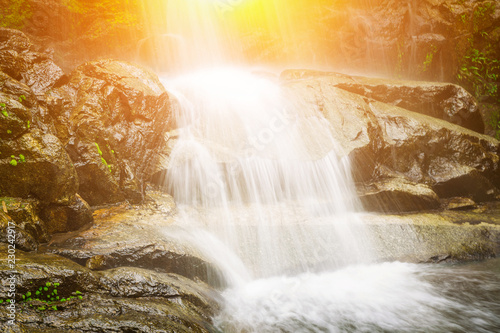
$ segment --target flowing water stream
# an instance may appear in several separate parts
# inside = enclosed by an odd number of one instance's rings
[[[373,240],[363,224],[362,214],[351,177],[349,161],[342,155],[332,135],[332,126],[319,114],[309,114],[300,108],[300,96],[287,96],[273,74],[241,67],[227,21],[221,23],[210,12],[208,1],[179,1],[171,1],[169,33],[182,41],[181,51],[172,58],[178,65],[176,73],[164,76],[162,80],[167,89],[178,101],[175,118],[179,129],[167,169],[165,186],[173,195],[179,207],[178,222],[191,230],[191,238],[209,256],[219,263],[226,283],[222,313],[214,320],[222,332],[493,332],[500,330],[500,279],[499,262],[451,266],[380,262],[373,253]]]

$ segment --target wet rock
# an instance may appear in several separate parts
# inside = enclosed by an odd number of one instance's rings
[[[121,267],[95,273],[100,276],[99,281],[103,292],[115,297],[129,297],[133,298],[144,297],[181,298],[191,302],[191,303],[208,312],[213,311],[214,302],[211,298],[216,296],[214,292],[205,283],[195,282],[180,275],[155,272],[150,270],[132,267]]]
[[[210,317],[218,310],[217,294],[205,285],[178,276],[131,268],[123,268],[101,272],[94,272],[81,266],[70,260],[53,254],[41,254],[18,251],[16,255],[16,306],[18,310],[15,328],[32,332],[46,332],[66,330],[85,331],[134,330],[140,332],[214,332]],[[60,295],[59,300],[55,299],[48,304],[39,300],[40,296],[34,295],[38,288],[48,286],[47,292],[41,291],[42,297],[53,289],[54,283],[58,283],[56,295]],[[0,266],[0,277],[4,282],[13,273],[8,269],[6,261],[1,261]],[[5,306],[0,306],[0,315],[6,319],[7,310]],[[6,289],[1,288],[0,298],[7,298]],[[30,291],[32,300],[21,298]],[[1,322],[0,327],[6,329],[6,322]],[[6,250],[5,245],[0,245],[2,251]],[[69,299],[72,294],[81,296]],[[54,305],[58,310],[51,309]]]
[[[478,105],[473,96],[463,88],[455,84],[434,82],[383,79],[344,75],[344,74],[304,70],[288,70],[281,73],[282,81],[323,77],[330,81],[332,85],[347,91],[385,103],[401,107],[405,109],[448,121],[480,133],[484,133],[484,123]]]
[[[366,188],[364,192],[360,194],[360,199],[366,211],[397,212],[407,212],[427,210],[432,210],[440,207],[439,198],[435,192],[426,185],[413,183],[401,178],[394,178],[390,179],[384,179],[380,180]]]
[[[0,70],[0,139],[12,139],[17,137],[28,131],[33,121],[32,116],[28,102],[26,102],[26,96],[30,97],[31,91],[28,87],[11,78]]]
[[[378,257],[387,260],[398,260],[414,262],[433,262],[441,260],[463,261],[480,260],[497,257],[500,253],[500,223],[498,202],[484,211],[449,211],[429,213],[428,212],[411,214],[395,215],[367,215],[363,218],[373,236],[373,241]]]
[[[175,206],[170,196],[170,199],[163,202],[164,207],[160,210],[154,209],[154,203],[135,208],[124,205],[110,209],[97,210],[94,215],[94,224],[90,229],[68,234],[67,238],[64,234],[55,236],[48,247],[42,249],[69,258],[89,268],[96,270],[102,270],[126,266],[153,269],[162,272],[178,274],[189,278],[217,284],[218,269],[189,241],[189,232],[176,225],[172,216]],[[169,211],[164,210],[169,207]]]
[[[500,142],[495,139],[478,133],[452,123],[375,100],[337,88],[337,83],[345,80],[345,76],[334,74],[328,76],[322,75],[314,78],[288,81],[284,84],[290,100],[298,104],[305,116],[322,113],[332,125],[332,133],[343,148],[339,155],[349,156],[353,169],[353,177],[360,185],[361,189],[390,175],[404,178],[411,183],[427,185],[442,198],[459,196],[470,197],[477,201],[486,201],[496,199],[500,185],[499,171],[500,167]]]
[[[469,198],[460,197],[456,197],[450,199],[445,202],[446,208],[448,210],[468,210],[476,208],[476,204],[473,200]]]
[[[45,92],[64,81],[65,77],[64,72],[55,64],[47,53],[38,53],[26,35],[20,31],[0,27],[0,70],[4,72],[13,78],[25,84],[31,88],[36,95],[42,99]]]
[[[80,195],[92,206],[101,204],[122,202],[126,199],[137,204],[143,200],[144,182],[150,179],[158,158],[157,152],[164,144],[164,137],[170,122],[170,99],[156,76],[145,69],[128,63],[108,60],[103,60],[84,64],[75,70],[68,85],[55,89],[48,94],[47,102],[51,113],[55,119],[57,135],[65,145],[66,149],[73,160],[80,180]]]
[[[83,200],[77,193],[74,199],[68,206],[52,205],[43,208],[41,215],[44,220],[47,221],[47,227],[50,234],[61,232],[75,231],[89,223],[93,223],[93,218],[92,211],[88,203]]]
[[[14,226],[16,236],[15,241],[16,247],[26,251],[30,251],[37,250],[39,243],[46,242],[50,239],[48,231],[44,221],[39,218],[40,204],[37,200],[31,199],[27,199],[5,197],[0,198],[1,219],[2,221],[0,229],[2,230],[2,235],[0,242],[7,243],[7,229],[10,221],[10,226]]]
[[[26,133],[15,140],[0,140],[0,194],[4,196],[27,198],[32,196],[45,203],[68,204],[73,201],[78,187],[78,181],[74,166],[57,137],[50,134],[45,134],[38,130],[34,130]]]

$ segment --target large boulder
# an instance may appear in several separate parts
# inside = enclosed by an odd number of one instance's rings
[[[55,122],[56,134],[61,140],[73,161],[79,177],[81,197],[93,205],[121,202],[127,199],[133,202],[139,202],[143,200],[144,181],[149,180],[156,164],[158,148],[163,146],[165,134],[170,124],[170,98],[156,76],[144,68],[128,63],[108,60],[85,63],[74,71],[68,84],[53,90],[47,94],[47,105]]]
[[[462,196],[471,198],[479,202],[498,199],[500,184],[500,141],[446,121],[389,104],[378,101],[367,96],[353,93],[337,87],[339,81],[346,81],[344,76],[339,77],[333,75],[317,75],[309,79],[289,80],[283,83],[290,100],[296,102],[305,114],[322,113],[331,124],[332,132],[343,149],[341,153],[350,157],[353,167],[353,175],[362,190],[372,186],[371,197],[382,190],[384,197],[390,193],[392,197],[401,199],[419,192],[424,196],[420,198],[435,207],[434,195],[429,190],[417,191],[409,183],[425,185],[442,198]],[[393,187],[387,192],[386,179],[403,177],[403,181],[395,193]],[[405,207],[404,201],[398,200],[392,207]],[[393,195],[399,191],[406,192],[405,196]],[[402,94],[400,98],[402,103],[407,96]]]
[[[302,79],[309,79],[317,77],[329,78],[332,85],[347,91],[385,103],[401,107],[405,109],[448,121],[480,133],[484,133],[484,121],[475,98],[463,88],[455,84],[435,82],[401,80],[353,76],[337,73],[306,70],[286,70],[280,76],[283,81]]]

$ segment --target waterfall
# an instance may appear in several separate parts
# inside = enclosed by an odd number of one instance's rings
[[[319,114],[306,114],[291,97],[284,94],[278,83],[268,78],[237,68],[215,68],[164,81],[165,85],[179,100],[177,122],[180,126],[177,142],[171,154],[165,185],[178,204],[181,212],[199,226],[216,234],[252,268],[255,278],[287,273],[329,269],[369,260],[368,238],[359,217],[359,206],[350,174],[349,161],[339,155],[330,124]]]
[[[253,67],[247,63],[243,45],[239,38],[243,30],[262,25],[268,31],[277,31],[282,41],[291,42],[295,31],[290,24],[290,12],[284,0],[263,1],[219,0],[170,0],[167,4],[164,36],[175,37],[176,47],[163,50],[169,71],[163,75],[162,82],[175,100],[174,115],[178,129],[171,136],[175,143],[168,159],[163,186],[175,198],[178,208],[176,220],[187,231],[185,237],[220,267],[225,285],[223,293],[224,303],[214,322],[224,332],[399,332],[458,331],[471,326],[467,318],[473,318],[473,327],[479,332],[486,332],[497,323],[495,312],[489,309],[489,294],[500,289],[493,277],[483,289],[476,287],[475,276],[447,283],[455,271],[435,270],[429,266],[399,263],[377,263],[372,239],[363,222],[363,213],[356,195],[349,162],[334,139],[332,125],[316,110],[305,109],[301,98],[280,84],[274,69]],[[460,299],[455,298],[456,285],[465,286]],[[470,307],[471,299],[480,299]]]

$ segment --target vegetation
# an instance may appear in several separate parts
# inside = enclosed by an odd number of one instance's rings
[[[0,103],[0,111],[5,117],[9,117],[9,115],[7,111],[6,104],[4,103]]]
[[[423,63],[423,65],[421,68],[422,72],[425,72],[429,70],[431,66],[435,55],[437,51],[437,47],[435,45],[431,45],[431,51],[430,51],[426,54],[426,58]]]
[[[103,153],[99,146],[97,142],[94,142],[94,143],[101,158],[101,162],[106,166],[110,173],[112,173],[112,169],[111,167],[104,158],[103,155]],[[113,153],[115,152],[113,151],[112,151]]]
[[[35,308],[40,311],[51,310],[57,311],[59,306],[63,305],[67,301],[79,299],[79,300],[83,299],[83,295],[80,291],[76,291],[69,293],[64,294],[58,289],[61,284],[56,282],[54,283],[50,282],[46,282],[45,285],[40,286],[35,288],[21,296],[23,300],[20,302]]]
[[[9,28],[20,29],[24,27],[26,20],[32,16],[31,8],[28,0],[0,0],[0,26]]]
[[[485,103],[490,115],[489,122],[495,132],[496,139],[500,139],[500,95],[498,87],[500,76],[500,61],[496,43],[489,35],[490,32],[482,29],[484,23],[488,21],[490,16],[495,10],[495,2],[484,2],[475,6],[472,10],[472,17],[469,21],[466,14],[460,15],[460,20],[464,25],[469,24],[470,35],[467,39],[467,46],[459,67],[457,75],[458,83],[474,95],[478,101]]]

